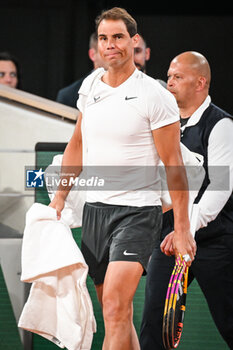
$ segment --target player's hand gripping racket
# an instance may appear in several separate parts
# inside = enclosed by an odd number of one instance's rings
[[[164,310],[162,335],[163,339],[164,347],[168,350],[177,348],[181,337],[183,327],[185,308],[187,290],[188,270],[188,266],[187,266],[184,258],[180,254],[176,259],[174,268],[172,272],[167,291]]]

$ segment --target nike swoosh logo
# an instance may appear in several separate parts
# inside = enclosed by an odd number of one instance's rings
[[[96,97],[94,97],[94,101],[97,102],[100,98],[100,96]]]
[[[134,96],[130,97],[126,96],[125,99],[126,100],[136,99],[137,97],[138,96]]]
[[[128,253],[126,249],[123,253],[123,255],[127,256],[128,255],[139,255],[136,253]]]

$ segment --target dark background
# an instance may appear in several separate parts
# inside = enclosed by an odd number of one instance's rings
[[[59,89],[80,78],[93,68],[87,54],[89,37],[94,30],[94,20],[101,10],[115,6],[125,7],[137,20],[139,28],[151,49],[151,58],[147,65],[147,73],[153,77],[165,80],[170,61],[178,54],[187,50],[195,50],[205,55],[209,62],[212,70],[212,81],[210,93],[213,102],[233,114],[232,82],[233,44],[233,14],[231,9],[227,9],[223,2],[214,3],[194,2],[188,2],[184,3],[146,0],[139,2],[131,1],[79,0],[0,0],[0,51],[8,50],[17,56],[21,64],[23,89],[34,94],[54,100]]]

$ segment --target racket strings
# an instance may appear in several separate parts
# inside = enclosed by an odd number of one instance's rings
[[[162,331],[164,347],[168,350],[173,349],[177,347],[179,343],[183,327],[187,287],[188,268],[184,260],[180,254],[179,255],[176,260],[170,279],[167,291],[165,303],[163,323],[163,333]]]
[[[180,260],[176,259],[174,268],[173,269],[169,282],[166,296],[165,303],[164,311],[163,324],[163,333],[162,331],[163,342],[166,349],[171,349],[168,336],[168,311],[171,306],[171,297],[170,299],[171,292],[176,276],[176,274],[179,268],[179,261]]]

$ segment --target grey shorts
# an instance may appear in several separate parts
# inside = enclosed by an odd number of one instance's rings
[[[97,202],[99,203],[85,203],[83,214],[82,235],[82,239],[81,250],[86,262],[89,267],[89,274],[96,285],[103,283],[108,264],[112,261],[127,261],[140,262],[144,269],[144,275],[146,272],[149,259],[157,241],[159,240],[162,223],[162,211],[161,206],[146,206],[140,207],[111,205]]]

